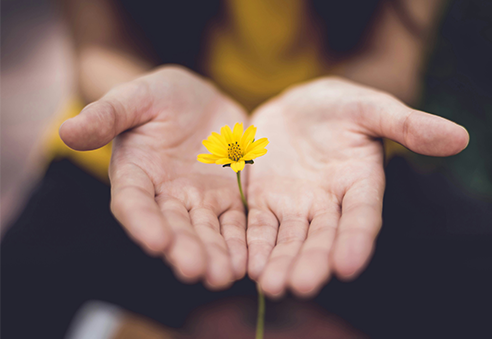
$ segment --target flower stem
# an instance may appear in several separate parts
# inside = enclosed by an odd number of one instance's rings
[[[248,210],[248,205],[243,192],[241,182],[241,174],[240,176],[241,171],[238,171],[237,174],[237,180],[240,193],[243,205],[246,210],[246,214]]]
[[[256,335],[256,339],[263,339],[264,332],[265,310],[265,301],[264,296],[259,286],[260,285],[257,285],[258,297],[258,309],[257,320]]]
[[[264,332],[265,310],[265,301],[264,296],[258,284],[257,286],[258,296],[258,309],[257,320],[256,335],[256,339],[263,339]],[[248,205],[243,192],[241,183],[240,170],[237,173],[237,180],[242,202],[247,214],[248,210]]]

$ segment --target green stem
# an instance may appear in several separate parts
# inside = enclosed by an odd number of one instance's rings
[[[263,294],[258,284],[257,286],[258,296],[258,309],[257,320],[256,335],[256,339],[263,339],[264,333],[265,310],[265,299]],[[242,202],[247,214],[248,210],[248,205],[246,200],[242,189],[240,171],[237,171],[237,180]]]
[[[237,174],[237,180],[240,193],[243,205],[246,210],[246,214],[248,210],[248,205],[243,192],[241,182],[241,177],[240,175],[241,171],[238,171]]]
[[[256,335],[256,339],[263,339],[264,333],[265,311],[265,299],[263,294],[259,286],[260,285],[257,285],[258,297],[258,309],[257,320]]]

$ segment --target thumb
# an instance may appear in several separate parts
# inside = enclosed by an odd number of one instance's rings
[[[403,145],[414,152],[425,155],[442,157],[454,155],[460,152],[467,147],[469,140],[469,134],[465,128],[453,122],[438,116],[412,109],[390,96],[385,96],[376,105],[375,109],[368,110],[362,114],[363,118],[363,124],[375,137],[385,137],[393,140]]]
[[[99,148],[107,144],[119,134],[131,128],[142,124],[149,121],[153,118],[151,109],[152,103],[152,97],[144,81],[139,79],[116,87],[99,100],[92,103],[85,107],[77,116],[67,120],[60,126],[59,133],[61,138],[66,145],[73,149],[81,151],[91,150]]]

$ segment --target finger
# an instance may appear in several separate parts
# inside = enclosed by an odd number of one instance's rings
[[[218,218],[214,211],[207,208],[200,207],[190,210],[190,216],[194,229],[204,246],[207,258],[207,269],[205,277],[205,282],[211,289],[222,289],[229,286],[232,283],[234,275],[233,274],[231,261],[226,243],[220,232],[220,227]]]
[[[219,219],[221,227],[221,233],[227,245],[228,250],[230,254],[230,257],[235,279],[239,280],[239,279],[243,278],[246,272],[247,255],[246,236],[246,219],[243,209],[239,210],[230,210],[223,213]]]
[[[264,268],[276,242],[278,227],[278,221],[275,215],[268,209],[255,209],[250,210],[248,216],[247,240],[248,250],[248,274],[252,280],[257,280]]]
[[[164,197],[159,200],[160,208],[166,221],[170,226],[174,234],[174,239],[170,247],[166,253],[166,258],[171,264],[179,278],[189,283],[194,282],[205,275],[207,265],[205,250],[202,243],[196,233],[192,225],[189,213],[181,201],[170,197]]]
[[[333,262],[334,268],[340,278],[345,279],[355,278],[366,265],[372,253],[375,241],[382,224],[382,201],[384,189],[384,177],[381,173],[379,179],[361,181],[353,185],[346,193],[342,202],[342,214],[340,220],[333,253]]]
[[[152,119],[154,112],[150,109],[152,104],[151,96],[148,89],[143,80],[137,80],[118,86],[109,92],[99,100],[88,105],[75,117],[67,120],[60,127],[59,133],[61,138],[67,146],[80,151],[96,149],[105,145],[122,132],[133,127],[140,125]]]
[[[259,280],[260,286],[266,295],[273,297],[281,296],[286,291],[288,272],[303,243],[306,238],[308,227],[307,215],[305,218],[292,215],[288,215],[282,219],[278,233],[277,243],[270,256],[267,264]]]
[[[306,241],[305,241],[289,274],[289,286],[294,293],[302,297],[308,297],[314,295],[329,279],[331,271],[329,260],[330,254],[336,235],[336,231],[340,215],[338,209],[338,205],[331,211],[326,211],[315,216],[310,224]]]
[[[172,238],[172,234],[164,219],[160,210],[154,198],[154,186],[145,172],[139,167],[133,164],[127,164],[119,167],[112,167],[110,172],[111,188],[112,195],[111,204],[111,210],[116,218],[131,235],[135,239],[151,252],[156,253],[162,251],[169,245]]]
[[[377,137],[385,137],[393,140],[418,153],[431,156],[448,156],[456,154],[462,151],[468,145],[469,137],[468,133],[465,128],[455,123],[441,117],[416,110],[410,108],[389,95],[378,96],[379,101],[375,103],[373,109],[365,110],[362,112],[362,124],[373,134]]]

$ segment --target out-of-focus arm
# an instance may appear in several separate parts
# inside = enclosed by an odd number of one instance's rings
[[[418,100],[420,83],[428,49],[432,43],[439,19],[439,15],[443,9],[444,0],[403,0],[401,1],[385,2],[369,37],[367,50],[347,61],[337,74],[344,77],[382,90],[391,93],[403,101],[410,104]],[[402,19],[402,15],[407,17],[419,29],[420,34],[411,31]],[[400,12],[396,7],[395,3],[399,3]]]
[[[79,93],[86,102],[91,102],[99,98],[116,85],[133,79],[155,66],[155,62],[145,53],[140,45],[126,33],[130,30],[125,27],[125,23],[119,12],[117,5],[111,0],[64,0],[62,3],[66,19],[70,27],[75,45]]]

